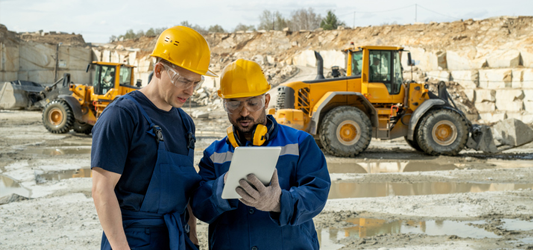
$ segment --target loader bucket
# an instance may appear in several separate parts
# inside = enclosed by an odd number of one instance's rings
[[[492,128],[493,135],[495,140],[496,140],[501,144],[497,147],[503,146],[507,149],[517,147],[528,143],[533,141],[533,129],[532,129],[521,121],[513,118],[514,119],[507,119],[499,122],[495,124]]]
[[[33,82],[25,81],[14,81],[8,82],[0,83],[0,109],[15,109],[33,108],[33,103],[39,99],[39,93],[45,89],[42,85]]]

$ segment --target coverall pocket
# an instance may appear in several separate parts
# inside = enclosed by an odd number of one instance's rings
[[[129,245],[132,250],[135,249],[142,250],[146,249],[150,249],[150,242],[151,242],[149,233],[147,235],[145,228],[124,228],[127,239]]]

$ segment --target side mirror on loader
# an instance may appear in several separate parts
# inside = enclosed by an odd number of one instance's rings
[[[407,63],[409,66],[413,66],[415,65],[411,57],[411,55],[409,51],[407,54],[408,59],[407,57]]]
[[[140,88],[142,85],[142,80],[141,79],[137,79],[136,86]]]

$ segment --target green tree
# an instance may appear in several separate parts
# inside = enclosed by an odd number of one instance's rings
[[[118,39],[117,38],[115,35],[113,35],[109,38],[109,42],[113,42]]]
[[[147,30],[145,34],[145,35],[149,37],[153,37],[157,36],[155,31],[154,28],[151,28]]]
[[[136,35],[132,29],[128,29],[130,30],[127,30],[125,34],[123,35],[124,39],[134,39]]]
[[[326,17],[323,19],[322,20],[320,24],[320,27],[325,30],[332,30],[337,29],[338,26],[345,26],[345,23],[341,21],[339,21],[336,15],[330,10],[328,10]]]
[[[208,32],[216,32],[223,33],[227,32],[223,29],[223,27],[217,24],[218,25],[211,26],[208,28]]]

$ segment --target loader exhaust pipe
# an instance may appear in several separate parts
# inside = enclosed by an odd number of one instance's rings
[[[323,74],[323,59],[320,54],[319,52],[315,51],[314,52],[316,60],[317,70],[317,75],[315,79],[316,80],[326,79],[325,78]]]

